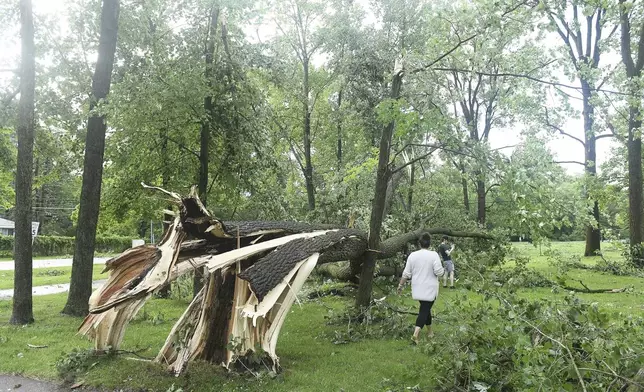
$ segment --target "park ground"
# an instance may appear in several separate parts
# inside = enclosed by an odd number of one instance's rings
[[[432,357],[421,347],[411,347],[407,338],[363,339],[347,345],[333,338],[346,326],[329,324],[327,320],[351,304],[351,297],[326,296],[294,305],[283,327],[277,351],[284,371],[279,374],[260,372],[255,375],[227,372],[217,366],[206,363],[193,363],[185,374],[177,378],[168,375],[161,366],[143,361],[135,355],[119,355],[93,360],[75,378],[86,385],[110,390],[119,389],[169,392],[206,391],[352,391],[429,390],[432,374]],[[0,301],[0,373],[60,382],[55,362],[72,364],[93,344],[75,333],[82,319],[60,315],[67,295],[63,294],[34,297],[34,314],[36,321],[33,325],[18,327],[7,324],[11,311],[11,301]],[[121,349],[145,358],[154,357],[172,326],[187,306],[186,299],[151,299],[128,328]],[[606,294],[578,294],[579,298],[597,304],[617,319],[626,315],[644,316],[644,278],[620,276],[583,269],[573,269],[568,273],[572,283],[580,281],[592,289],[629,287],[627,292]],[[538,248],[525,243],[513,245],[513,255],[530,257],[529,267],[551,278],[558,270],[548,262],[547,247]],[[441,333],[452,326],[440,324],[441,315],[449,311],[451,302],[464,296],[476,300],[477,296],[462,287],[456,290],[443,290],[434,308],[436,318],[434,344],[441,344]],[[562,300],[566,293],[545,287],[520,289],[519,295],[530,300]],[[551,243],[551,248],[565,255],[580,255],[583,249],[582,242]],[[399,307],[416,308],[407,289],[401,298],[386,292],[377,292],[376,297],[385,296]],[[604,254],[607,259],[620,258],[619,251],[606,244]],[[13,275],[0,272],[0,288],[8,285]],[[582,262],[592,266],[599,258],[583,258]],[[39,282],[51,282],[40,276]],[[409,315],[409,324],[413,323],[414,317]]]

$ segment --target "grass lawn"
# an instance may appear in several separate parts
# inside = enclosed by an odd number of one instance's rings
[[[120,357],[99,361],[82,379],[89,385],[99,385],[107,388],[124,387],[165,392],[172,384],[183,387],[185,391],[232,391],[236,390],[265,391],[382,391],[384,379],[398,380],[407,386],[426,385],[431,380],[426,377],[431,373],[431,359],[418,348],[410,347],[408,340],[375,340],[335,346],[327,335],[342,327],[326,325],[324,317],[333,309],[339,309],[348,304],[348,299],[329,298],[294,306],[283,327],[278,346],[278,353],[285,371],[274,379],[266,377],[259,380],[251,377],[229,374],[219,367],[205,363],[197,363],[190,366],[186,374],[178,378],[168,375],[161,366]],[[0,301],[0,358],[9,359],[0,361],[0,374],[16,374],[43,379],[57,379],[55,361],[64,353],[69,353],[75,348],[91,348],[93,344],[75,333],[81,319],[60,315],[67,294],[34,297],[35,324],[23,327],[9,326],[7,322],[11,311],[10,301]],[[170,329],[188,304],[182,301],[154,299],[149,302],[128,329],[121,349],[128,350],[146,349],[140,355],[152,358],[161,346]],[[29,348],[27,344],[48,346],[40,349]],[[437,303],[436,309],[439,313],[444,305]]]
[[[56,267],[52,268],[37,268],[33,269],[33,286],[39,286],[69,283],[71,278],[71,267]],[[0,271],[0,289],[9,289],[13,288],[14,271]],[[106,267],[102,264],[94,264],[93,269],[93,280],[107,279],[107,274],[101,274],[101,271]]]
[[[582,287],[579,280],[592,289],[632,288],[629,292],[621,293],[592,294],[578,293],[578,297],[589,302],[597,302],[607,309],[625,313],[644,315],[644,278],[632,276],[617,276],[612,274],[582,269],[573,269],[568,272],[568,285],[574,287]],[[543,246],[540,253],[539,248],[527,243],[514,243],[513,248],[519,255],[530,257],[529,267],[533,268],[553,280],[558,270],[548,263],[548,258],[545,254],[548,247]],[[558,251],[565,255],[574,255],[583,256],[585,242],[556,242],[550,244],[550,248]],[[531,288],[520,290],[521,295],[529,299],[552,298],[561,299],[565,294],[562,290],[555,294],[551,288]],[[610,244],[602,242],[604,258],[616,261],[622,258],[619,251]],[[585,264],[592,265],[601,259],[598,255],[593,257],[581,257],[580,261]]]
[[[277,349],[284,372],[273,378],[266,376],[256,379],[251,376],[228,373],[218,366],[205,363],[192,363],[185,374],[177,378],[168,375],[162,367],[156,364],[119,357],[97,360],[94,366],[80,378],[88,385],[116,388],[166,392],[170,386],[181,387],[184,392],[193,391],[371,391],[401,390],[418,385],[423,390],[432,390],[432,357],[415,347],[410,346],[407,340],[383,339],[336,345],[332,341],[333,332],[347,327],[327,325],[325,316],[338,311],[351,304],[351,298],[326,297],[294,306],[283,327]],[[11,301],[0,301],[0,374],[19,374],[36,378],[57,380],[55,362],[61,355],[69,353],[74,349],[90,349],[92,343],[75,333],[82,319],[59,315],[66,299],[66,294],[34,297],[35,324],[23,327],[7,325],[11,310]],[[138,353],[146,357],[154,357],[172,326],[187,306],[186,301],[153,299],[144,308],[128,328],[121,349],[132,351],[144,350]],[[578,295],[583,298],[615,311],[614,317],[619,318],[618,311],[644,315],[641,298],[644,291],[644,279],[615,276],[587,270],[574,270],[569,274],[580,278],[591,288],[633,286],[633,293]],[[440,314],[450,310],[450,303],[466,293],[471,297],[476,297],[464,289],[454,290],[442,290],[434,308],[438,321],[435,327],[436,341],[439,345],[445,329],[454,327],[440,324]],[[555,269],[549,265],[545,256],[538,256],[540,250],[521,244],[515,247],[518,252],[534,258],[530,266],[546,274],[555,274]],[[564,295],[545,288],[521,290],[521,295],[532,298],[560,299]],[[552,244],[571,254],[584,250],[580,243]],[[390,298],[397,303],[415,307],[417,303],[411,299],[407,288],[403,298]],[[48,346],[45,348],[29,348],[27,344]],[[409,316],[409,324],[413,324],[414,316]],[[590,258],[584,262],[595,262]]]

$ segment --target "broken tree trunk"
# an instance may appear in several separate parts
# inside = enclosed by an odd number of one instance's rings
[[[183,198],[174,193],[164,191],[179,207],[179,212],[161,242],[156,246],[146,245],[130,249],[105,263],[110,276],[103,286],[94,292],[90,300],[90,313],[80,327],[80,332],[93,339],[97,350],[118,349],[128,324],[150,296],[180,276],[195,270],[203,271],[206,283],[174,326],[155,360],[164,364],[175,374],[181,373],[192,359],[201,359],[228,366],[259,348],[267,354],[267,360],[275,370],[279,367],[276,346],[281,327],[299,291],[316,265],[345,260],[363,260],[367,249],[367,234],[359,230],[291,222],[227,222],[216,219],[204,208],[194,187],[189,196]],[[389,257],[418,236],[413,232],[383,242],[378,257]],[[469,234],[440,229],[427,230],[459,236]],[[492,238],[482,233],[468,233],[475,237]]]

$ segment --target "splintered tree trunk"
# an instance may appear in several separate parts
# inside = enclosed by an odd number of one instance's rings
[[[208,281],[208,285],[204,302],[204,307],[208,313],[206,317],[209,321],[206,338],[204,340],[205,347],[201,354],[198,358],[216,363],[223,363],[227,360],[228,346],[230,339],[229,328],[229,324],[233,308],[233,300],[235,288],[235,274],[231,267],[224,271],[219,270],[212,274]]]
[[[368,243],[368,249],[374,250],[380,248],[380,234],[385,206],[387,189],[391,173],[389,167],[391,141],[395,125],[393,120],[385,128],[381,136],[378,167],[370,220]],[[371,301],[373,278],[377,257],[376,251],[371,251],[367,253],[363,263],[360,278],[360,283],[356,297],[356,307],[367,307]],[[402,85],[403,70],[401,65],[397,63],[395,67],[392,83],[391,98],[395,100],[399,98]]]
[[[21,33],[21,70],[19,112],[17,128],[18,147],[17,166],[15,185],[15,241],[14,248],[15,270],[13,307],[10,323],[22,325],[33,322],[32,293],[32,235],[31,230],[32,184],[34,129],[35,73],[35,53],[33,16],[31,0],[20,0]]]
[[[161,133],[161,158],[163,162],[162,187],[168,189],[170,178],[169,158],[167,151],[168,140],[167,137],[167,129],[164,129]],[[175,218],[171,215],[164,213],[163,218],[163,233],[161,238],[164,238],[170,227],[170,223]],[[158,296],[161,298],[170,298],[170,293],[171,285],[169,283],[158,292]],[[171,211],[173,206],[166,206],[167,210]]]
[[[591,90],[590,86],[586,81],[582,80],[583,108],[585,143],[585,168],[586,174],[590,179],[594,179],[596,175],[596,140],[593,129],[593,122],[594,108],[590,102],[591,96]],[[598,203],[595,199],[593,203],[593,208],[592,215],[596,222],[596,226],[589,225],[586,229],[586,239],[585,256],[594,256],[601,250],[601,237],[599,225],[599,220],[600,216]]]
[[[88,122],[85,151],[83,176],[79,214],[75,242],[75,249],[73,261],[69,295],[63,313],[76,316],[85,316],[88,311],[88,300],[92,291],[92,284],[93,262],[97,224],[99,214],[106,126],[104,116],[92,113]],[[92,95],[90,105],[90,111],[98,105],[100,101],[106,98],[109,92],[116,48],[120,5],[118,0],[103,0],[101,16],[101,26],[96,67],[92,82]]]
[[[207,198],[209,154],[210,136],[212,129],[212,122],[214,118],[214,111],[213,98],[210,92],[212,90],[213,66],[215,47],[215,40],[219,14],[220,10],[218,6],[213,5],[210,17],[210,28],[208,34],[206,51],[205,56],[205,73],[206,83],[208,87],[208,93],[204,98],[204,103],[205,117],[201,124],[200,135],[199,169],[198,188],[199,196],[204,206],[207,206]],[[193,294],[195,295],[200,291],[203,286],[203,277],[200,271],[195,271],[193,282]]]
[[[363,260],[371,255],[381,258],[391,257],[422,232],[492,239],[484,233],[455,232],[448,229],[436,228],[421,229],[381,242],[379,252],[367,251],[367,234],[357,229],[340,229],[294,222],[223,222],[212,217],[199,200],[194,188],[187,197],[163,191],[181,205],[181,214],[176,218],[160,243],[130,249],[107,263],[106,268],[110,273],[108,280],[90,298],[90,312],[79,329],[80,333],[93,339],[97,350],[118,349],[123,339],[126,326],[150,297],[162,287],[197,267],[204,267],[208,274],[208,283],[194,298],[184,313],[175,324],[155,360],[176,374],[183,372],[190,361],[201,358],[228,367],[238,360],[252,365],[258,357],[249,354],[261,352],[269,355],[261,362],[277,371],[279,364],[276,348],[281,327],[305,282],[316,265],[344,260]],[[382,272],[397,275],[397,269]],[[400,87],[401,74],[395,80]],[[356,272],[352,263],[348,270]]]

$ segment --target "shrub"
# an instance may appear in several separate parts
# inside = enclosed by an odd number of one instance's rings
[[[50,236],[36,236],[33,242],[33,256],[53,256],[70,255],[74,253],[74,237]],[[99,253],[119,253],[131,247],[131,238],[127,237],[107,236],[96,236],[96,246],[95,251]],[[0,236],[0,257],[13,257],[14,236]]]
[[[83,350],[79,349],[75,349],[71,352],[66,354],[62,354],[58,359],[55,364],[56,369],[60,378],[67,382],[72,382],[79,376],[85,373],[96,364],[97,356],[93,350],[87,349]]]
[[[473,301],[464,298],[454,303],[444,323],[452,325],[446,330],[442,346],[430,344],[424,348],[433,359],[438,375],[435,391],[471,390],[508,391],[547,390],[581,390],[583,382],[587,391],[619,390],[630,382],[644,365],[643,349],[644,319],[621,314],[621,322],[612,322],[608,313],[594,304],[585,303],[572,295],[566,297],[564,303],[518,300],[507,292],[495,291],[482,292],[490,299],[483,301]]]

